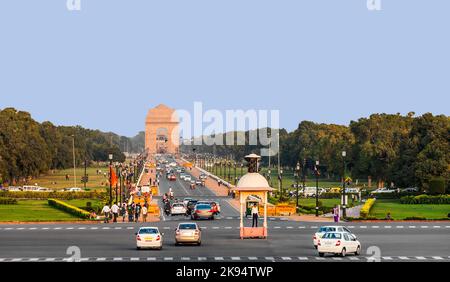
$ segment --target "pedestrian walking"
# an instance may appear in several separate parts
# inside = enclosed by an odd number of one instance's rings
[[[130,222],[134,222],[134,203],[132,203],[132,204],[128,206],[128,221]]]
[[[143,223],[144,222],[146,222],[148,210],[146,205],[145,204],[142,208]]]
[[[141,207],[140,203],[138,203],[135,208],[135,222],[139,222],[139,218],[141,211]]]
[[[125,220],[127,212],[127,204],[125,203],[124,202],[121,206],[120,210],[120,214],[122,218],[122,222],[125,222]]]
[[[117,221],[117,220],[119,213],[119,207],[115,201],[111,208],[111,210],[113,217],[113,222],[116,223]]]
[[[102,214],[104,215],[104,223],[109,223],[109,218],[111,209],[110,208],[108,204],[105,204],[102,210]]]
[[[254,204],[251,210],[252,216],[252,227],[258,227],[258,208],[256,204]]]

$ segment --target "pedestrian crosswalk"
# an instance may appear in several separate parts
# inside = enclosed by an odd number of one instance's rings
[[[334,262],[368,262],[375,261],[414,261],[441,261],[450,262],[450,256],[384,256],[377,258],[366,256],[348,256],[344,257],[330,256],[321,257],[317,256],[270,256],[266,257],[250,256],[236,256],[226,257],[222,256],[206,257],[192,257],[188,256],[178,257],[171,257],[167,256],[165,257],[92,257],[80,258],[75,260],[71,258],[58,258],[54,257],[44,258],[0,258],[0,263],[3,262],[145,262],[183,262],[200,262],[204,261],[211,262],[248,262],[252,261],[273,262],[302,262],[313,261]]]

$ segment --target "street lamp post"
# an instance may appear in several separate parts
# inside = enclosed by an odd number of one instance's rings
[[[320,216],[319,215],[319,189],[318,184],[320,173],[318,166],[319,166],[319,162],[317,159],[315,167],[316,185],[316,196],[315,194],[316,200],[316,217]]]
[[[295,173],[296,179],[296,206],[298,209],[299,203],[299,186],[300,170],[300,164],[301,163],[297,162],[296,169],[296,175]]]
[[[112,164],[113,154],[109,154],[109,158],[110,162],[109,167],[109,184],[110,188],[109,191],[110,189],[109,193],[110,195],[109,200],[109,204],[111,207],[112,201]]]
[[[75,135],[70,136],[72,137],[73,145],[73,165],[74,171],[73,169],[74,174],[74,178],[73,183],[74,181],[74,186],[72,187],[76,187],[76,167],[75,150]]]
[[[283,189],[282,178],[283,170],[281,167],[279,174],[280,191],[280,202],[284,201],[283,200]]]
[[[347,205],[346,196],[345,178],[346,176],[346,151],[344,151],[342,152],[343,162],[343,189],[342,198],[343,196],[342,203],[342,209],[343,213],[342,213],[344,220],[346,216],[346,203]]]

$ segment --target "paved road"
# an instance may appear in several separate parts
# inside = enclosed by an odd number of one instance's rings
[[[185,196],[207,199],[215,199],[221,202],[223,214],[219,219],[213,221],[207,220],[198,222],[203,229],[202,246],[174,246],[174,229],[180,221],[189,221],[189,218],[179,217],[165,218],[159,222],[146,224],[146,226],[156,226],[165,233],[163,250],[159,251],[148,250],[136,251],[134,234],[142,223],[90,224],[44,224],[0,225],[0,261],[55,261],[66,260],[70,257],[66,253],[68,247],[73,246],[80,248],[82,260],[89,261],[256,261],[364,261],[371,260],[373,253],[368,254],[367,250],[373,246],[381,251],[377,257],[382,261],[450,261],[450,222],[430,223],[415,222],[401,223],[386,222],[378,223],[340,223],[349,227],[358,237],[362,244],[362,256],[350,256],[343,258],[333,257],[319,258],[312,244],[312,236],[320,223],[309,223],[295,222],[280,218],[269,218],[269,238],[265,240],[239,240],[239,227],[238,212],[227,203],[227,197],[218,197],[205,187],[190,190],[188,185],[180,181],[170,182],[176,197],[181,198]],[[161,193],[168,192],[169,182],[163,178],[161,182]]]

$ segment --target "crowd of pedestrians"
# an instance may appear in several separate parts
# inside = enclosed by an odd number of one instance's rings
[[[137,204],[133,203],[129,205],[126,203],[118,204],[115,202],[110,208],[108,204],[105,204],[101,212],[104,217],[104,223],[109,223],[111,219],[113,223],[114,222],[118,222],[118,219],[121,218],[122,222],[126,222],[127,219],[129,223],[130,222],[146,222],[148,213],[148,205],[146,204],[142,205],[138,202]]]

